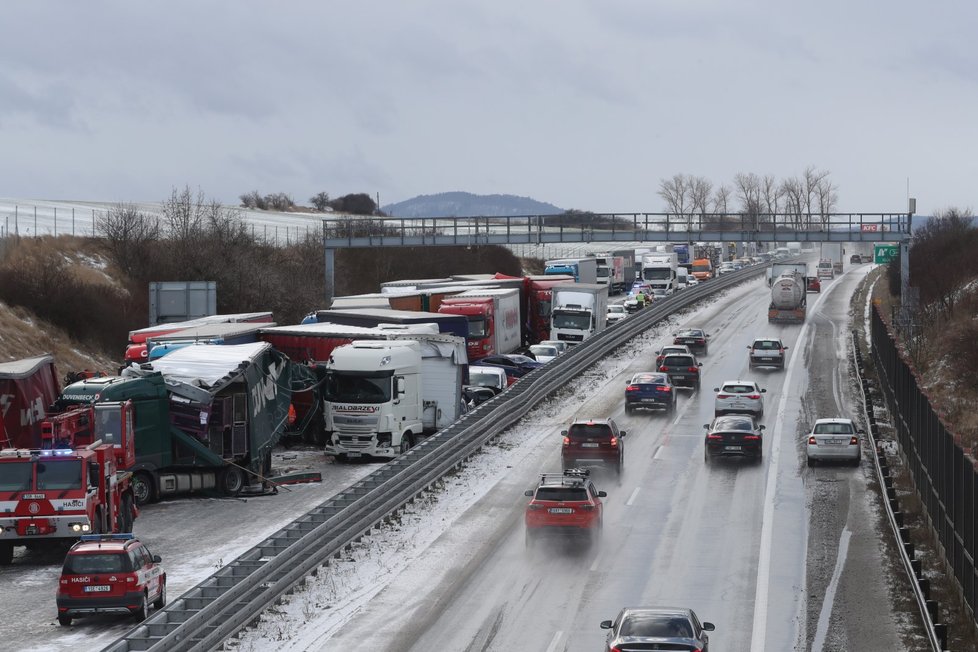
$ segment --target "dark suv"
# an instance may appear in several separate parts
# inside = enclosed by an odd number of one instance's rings
[[[562,456],[562,465],[564,469],[579,467],[600,466],[612,469],[620,479],[623,467],[623,442],[626,432],[620,431],[613,418],[574,421],[568,429],[561,432],[563,437]]]
[[[671,383],[676,386],[684,386],[699,389],[700,385],[700,368],[703,364],[698,362],[694,354],[666,354],[659,367],[659,371],[667,374]]]

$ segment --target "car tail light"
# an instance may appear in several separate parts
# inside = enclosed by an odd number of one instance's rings
[[[719,393],[717,396],[718,399],[724,399],[731,398],[731,395],[723,393]]]
[[[817,445],[817,442],[815,437],[814,436],[810,436],[808,440],[808,444],[811,445]]]
[[[570,445],[570,438],[566,436],[563,439],[563,446],[567,447],[568,446]]]
[[[672,390],[673,389],[669,386],[662,385],[656,386],[656,390],[664,392],[671,392]]]
[[[618,438],[616,437],[611,437],[610,442],[609,442],[611,447],[617,447],[618,445]]]
[[[667,366],[663,365],[661,367],[660,365],[659,371],[665,372],[669,370],[668,369]]]
[[[760,440],[760,436],[751,434],[750,435],[746,435],[745,434],[744,439],[750,441],[755,441]]]
[[[707,435],[707,439],[711,441],[718,441],[723,439],[723,435],[711,433]]]
[[[858,443],[858,439],[856,436],[852,436],[850,440],[850,445],[857,445]]]
[[[626,387],[626,392],[628,392],[639,391],[639,387],[635,385],[630,385]]]
[[[699,368],[695,366],[692,366],[688,368],[688,371],[692,373],[699,373]]]
[[[595,509],[595,505],[589,504],[583,504],[579,506],[582,510],[587,511],[592,511]]]
[[[760,399],[761,398],[760,394],[749,394],[751,395],[747,395],[747,398],[754,400]]]
[[[527,507],[528,512],[529,511],[535,511],[543,508],[542,507],[542,506],[538,504],[534,503],[530,503]]]
[[[705,344],[705,339],[701,338],[699,338],[695,340],[697,344]]]

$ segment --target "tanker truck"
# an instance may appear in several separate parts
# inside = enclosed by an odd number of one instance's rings
[[[768,316],[769,322],[799,323],[804,322],[807,308],[807,265],[801,263],[795,264],[780,263],[772,265],[771,300]]]

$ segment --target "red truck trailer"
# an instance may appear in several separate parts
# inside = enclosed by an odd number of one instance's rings
[[[159,338],[186,329],[204,326],[209,324],[242,322],[247,323],[272,323],[272,312],[255,312],[253,313],[241,313],[212,315],[182,322],[160,324],[130,331],[128,343],[124,358],[125,364],[148,362],[149,356],[146,341],[152,338]]]
[[[0,408],[2,412],[0,423],[0,448],[38,448],[41,444],[41,423],[46,418],[48,408],[57,400],[60,390],[52,356],[48,355],[39,356],[0,364]]]

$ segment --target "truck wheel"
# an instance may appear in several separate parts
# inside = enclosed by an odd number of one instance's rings
[[[244,475],[240,468],[233,466],[228,466],[221,471],[219,479],[218,487],[224,495],[233,496],[239,495],[244,486]]]
[[[94,519],[91,528],[91,534],[99,534],[105,531],[103,524],[104,522],[102,510],[100,507],[95,510]]]
[[[0,546],[0,566],[6,566],[12,564],[13,554],[13,545],[9,543],[2,543]]]
[[[157,499],[154,479],[151,473],[144,471],[139,471],[134,474],[132,484],[133,494],[137,505],[141,506],[156,501]]]
[[[400,446],[400,454],[405,454],[413,446],[412,435],[409,431],[402,438]]]
[[[122,498],[120,521],[120,532],[127,533],[132,533],[134,524],[133,511],[133,499],[131,495],[127,494]]]
[[[72,622],[72,617],[67,615],[62,615],[58,614],[58,620],[59,624],[63,627],[67,627],[71,626]]]

